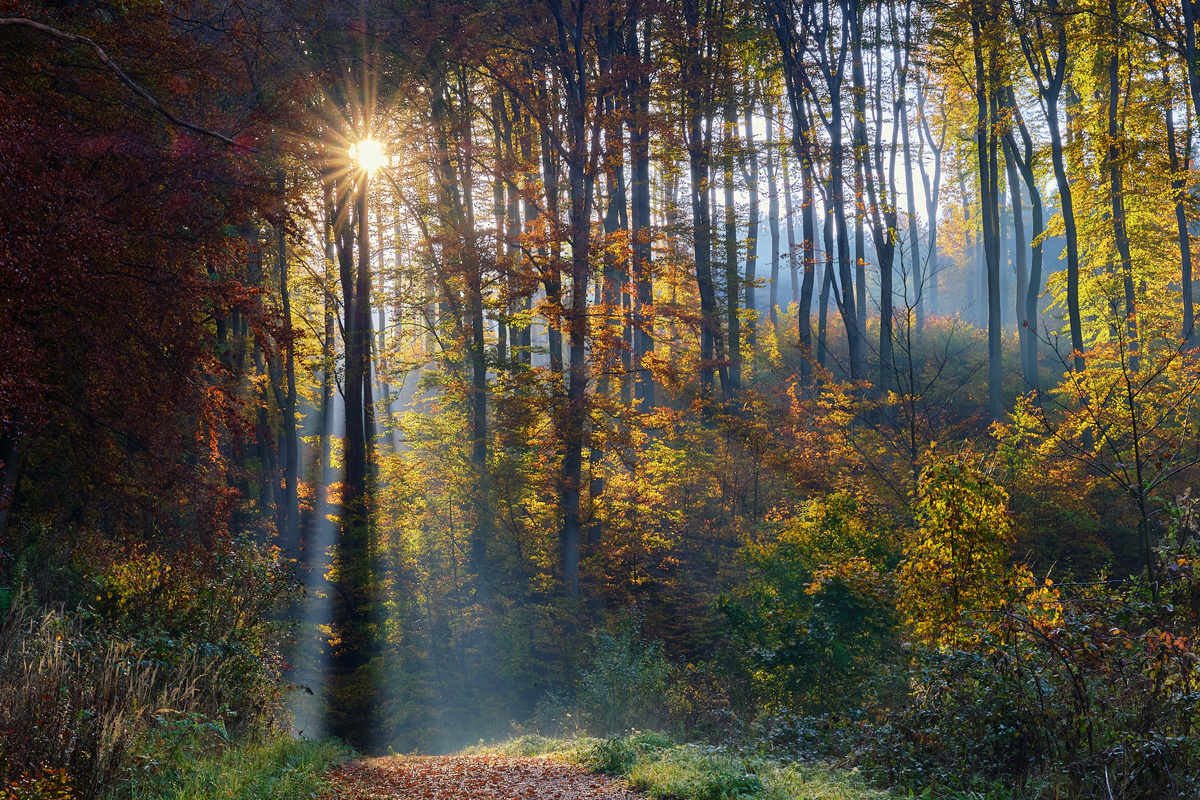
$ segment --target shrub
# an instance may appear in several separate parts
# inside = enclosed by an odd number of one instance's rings
[[[629,772],[629,780],[633,788],[655,798],[685,800],[728,800],[744,797],[753,797],[761,793],[763,786],[761,779],[747,769],[746,763],[739,759],[703,751],[695,746],[670,750],[659,759],[639,761]]]
[[[812,713],[845,712],[865,706],[872,686],[894,655],[897,627],[891,572],[899,555],[891,523],[854,495],[840,493],[806,502],[797,517],[782,524],[774,540],[747,548],[745,556],[751,574],[742,589],[720,602],[731,644],[729,651],[738,671],[751,676],[760,702],[769,710],[797,709]]]
[[[967,616],[972,612],[998,608],[1005,597],[1005,585],[1011,577],[1008,567],[1010,531],[1006,508],[1007,494],[968,462],[939,456],[935,451],[931,463],[922,473],[917,507],[919,526],[908,538],[898,576],[901,588],[899,604],[911,633],[923,641],[950,645],[975,638],[978,617]]]
[[[970,645],[915,648],[910,703],[877,729],[869,760],[891,782],[916,788],[933,785],[968,791],[981,782],[1017,787],[1023,796],[1158,798],[1177,795],[1200,778],[1200,747],[1194,737],[1200,718],[1200,662],[1190,649],[1198,624],[1190,600],[1197,595],[1193,555],[1164,546],[1158,556],[1176,567],[1173,580],[1160,588],[1157,599],[1145,579],[1055,586],[1047,582],[1030,582],[1014,591]]]
[[[576,702],[589,727],[594,733],[609,734],[636,728],[659,728],[665,720],[668,703],[667,694],[673,671],[660,642],[647,642],[641,634],[637,617],[628,614],[621,617],[612,630],[600,629],[592,632],[587,658],[588,667],[581,671]]]
[[[675,746],[674,741],[662,733],[644,732],[626,736],[614,736],[601,740],[586,750],[582,758],[583,765],[591,771],[613,775],[621,775],[629,772],[639,760],[650,756],[652,760],[659,752]]]
[[[35,764],[41,775],[69,774],[75,795],[94,798],[118,779],[137,740],[153,723],[154,709],[197,710],[204,699],[198,688],[205,678],[205,666],[195,657],[171,666],[153,660],[127,643],[96,641],[84,635],[80,625],[53,611],[34,618],[26,607],[17,606],[0,627],[0,731],[6,732],[0,743],[0,776],[8,786],[29,780],[42,787],[48,779],[32,777],[26,772]]]
[[[130,800],[288,800],[331,796],[323,778],[327,770],[352,754],[346,747],[331,741],[294,740],[282,733],[260,739],[249,739],[236,746],[209,751],[207,755],[197,757],[192,750],[180,753],[154,770],[138,770],[125,784]]]

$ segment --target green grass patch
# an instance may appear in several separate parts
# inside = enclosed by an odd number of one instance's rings
[[[572,762],[593,771],[625,778],[634,789],[656,800],[886,800],[894,795],[871,787],[856,771],[837,770],[821,764],[785,764],[757,757],[748,757],[734,750],[690,744],[680,745],[661,733],[635,732],[628,735],[600,739],[590,738],[558,739],[536,736],[525,736],[499,744],[469,748],[469,753],[514,756],[548,756]]]
[[[178,751],[167,761],[149,765],[131,778],[126,796],[133,800],[307,800],[326,794],[325,771],[353,754],[340,742],[296,740],[282,734],[260,741],[249,741],[195,757],[184,757]]]

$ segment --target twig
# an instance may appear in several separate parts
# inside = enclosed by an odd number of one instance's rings
[[[111,60],[100,46],[92,39],[60,30],[56,28],[24,18],[0,18],[0,26],[11,26],[27,28],[49,36],[89,47],[103,64],[107,67],[128,87],[147,102],[160,114],[173,124],[199,134],[214,138],[227,145],[236,146],[235,141],[226,136],[177,117],[156,100],[153,96],[128,77],[116,63]]]

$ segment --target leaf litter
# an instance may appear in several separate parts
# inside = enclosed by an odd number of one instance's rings
[[[548,800],[642,800],[642,796],[634,792],[622,781],[590,773],[578,766],[539,757],[461,756],[390,756],[348,762],[332,771],[328,777],[335,788],[335,800],[387,800],[409,798],[416,800],[532,800],[539,797]]]

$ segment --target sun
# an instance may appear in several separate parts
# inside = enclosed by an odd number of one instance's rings
[[[349,154],[352,161],[360,168],[364,170],[369,174],[386,165],[388,159],[381,142],[373,139],[366,139],[350,146]]]

